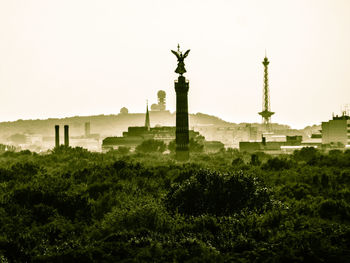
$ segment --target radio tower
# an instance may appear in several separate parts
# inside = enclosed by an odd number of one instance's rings
[[[259,112],[259,115],[261,115],[263,119],[263,123],[267,132],[271,132],[271,125],[270,120],[271,122],[271,116],[275,113],[270,111],[270,99],[269,94],[268,75],[268,66],[270,62],[269,62],[265,51],[265,57],[262,63],[264,66],[264,79],[263,98],[263,103],[262,112]]]

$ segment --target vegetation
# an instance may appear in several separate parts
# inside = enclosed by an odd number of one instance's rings
[[[127,148],[102,154],[89,152],[81,148],[67,148],[62,146],[45,155],[40,155],[26,151],[19,152],[5,151],[0,154],[0,262],[350,262],[350,152],[331,151],[328,155],[311,148],[303,148],[292,155],[275,157],[260,153],[251,155],[230,149],[214,154],[192,153],[190,162],[182,163],[175,162],[172,154],[146,153],[139,151],[131,154]]]
[[[139,145],[135,148],[136,152],[146,153],[157,152],[163,153],[166,150],[167,146],[163,141],[159,140],[150,139],[144,141]]]
[[[203,145],[204,137],[202,136],[198,136],[195,138],[190,138],[189,141],[189,151],[192,153],[199,153],[204,151],[204,143]],[[176,142],[177,141],[173,140],[167,145],[168,149],[171,153],[175,153],[176,147]]]

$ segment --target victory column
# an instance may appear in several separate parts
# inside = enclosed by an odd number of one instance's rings
[[[184,54],[180,51],[180,47],[178,44],[178,50],[176,51],[171,50],[172,53],[177,57],[178,63],[175,73],[179,74],[178,80],[175,80],[176,102],[176,159],[180,161],[185,161],[189,159],[189,133],[188,110],[188,97],[189,83],[183,75],[186,71],[185,67],[184,60],[189,54],[190,50],[187,50]]]

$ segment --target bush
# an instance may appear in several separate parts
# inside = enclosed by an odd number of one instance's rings
[[[225,215],[230,215],[245,209],[261,211],[265,210],[270,204],[270,197],[269,190],[256,178],[252,176],[243,174],[243,172],[239,172],[227,174],[222,174],[218,172],[214,172],[207,170],[199,170],[190,178],[182,183],[173,186],[165,199],[166,206],[171,210],[184,214],[197,216],[202,214]]]
[[[189,146],[188,144],[189,150],[190,152],[194,152],[198,153],[203,152],[204,148],[204,143],[203,145],[200,141],[193,138],[190,138],[189,141]],[[168,144],[168,150],[171,152],[175,152],[176,148],[176,142],[177,141],[173,140]]]
[[[338,218],[344,220],[349,220],[350,218],[350,207],[344,201],[340,200],[339,200],[328,199],[321,202],[319,208],[319,213],[322,218],[332,219],[333,218]]]
[[[195,138],[190,138],[189,141],[189,151],[192,152],[203,152],[204,148],[204,146],[200,141],[193,139]]]
[[[293,156],[296,161],[304,161],[309,164],[315,164],[315,163],[317,159],[320,155],[319,151],[313,147],[304,147],[300,150],[298,150],[294,151]]]
[[[285,159],[281,159],[276,157],[276,158],[269,159],[262,167],[264,169],[269,170],[273,170],[277,171],[280,170],[289,169],[292,167],[291,162]]]
[[[162,141],[150,139],[151,140],[146,140],[141,143],[141,144],[137,146],[135,150],[138,152],[147,153],[155,152],[159,152],[161,153],[165,151],[166,149],[166,144]]]
[[[46,154],[36,154],[25,151],[0,153],[0,262],[350,262],[350,174],[350,150],[345,152],[335,151],[325,154],[312,149],[305,149],[293,155],[274,157],[257,153],[249,165],[251,154],[229,150],[214,154],[194,154],[189,162],[177,163],[171,155],[132,153],[122,156],[117,150],[105,154],[91,153],[84,149],[61,146]]]

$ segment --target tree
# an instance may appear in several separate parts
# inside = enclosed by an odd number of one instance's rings
[[[176,142],[177,141],[173,140],[169,142],[168,146],[168,150],[173,153],[174,151],[175,153],[176,147]]]
[[[120,109],[120,114],[128,114],[129,112],[127,108],[125,107],[124,107]]]
[[[192,152],[203,152],[204,148],[204,145],[197,140],[193,138],[190,138],[189,143],[189,151]],[[176,148],[176,141],[174,140],[168,144],[168,150],[171,152],[175,152]]]
[[[203,152],[204,146],[204,145],[197,140],[193,139],[195,138],[190,138],[189,143],[189,148],[190,152]]]
[[[246,208],[252,210],[262,211],[270,206],[270,191],[261,180],[249,174],[244,174],[243,172],[239,172],[224,174],[214,171],[202,170],[195,171],[191,177],[180,184],[173,185],[165,199],[165,203],[168,209],[172,211],[177,211],[182,214],[198,216],[204,214],[210,214],[219,216],[232,214],[240,211]]]
[[[117,150],[118,153],[124,155],[128,154],[130,152],[130,148],[128,147],[119,146]]]
[[[293,156],[296,161],[305,161],[305,162],[310,164],[315,162],[319,156],[320,154],[318,150],[313,147],[304,147],[300,150],[298,150],[294,151]]]
[[[150,140],[146,140],[136,147],[136,152],[150,153],[151,152],[158,152],[163,153],[166,149],[166,145],[163,141],[151,139]]]

